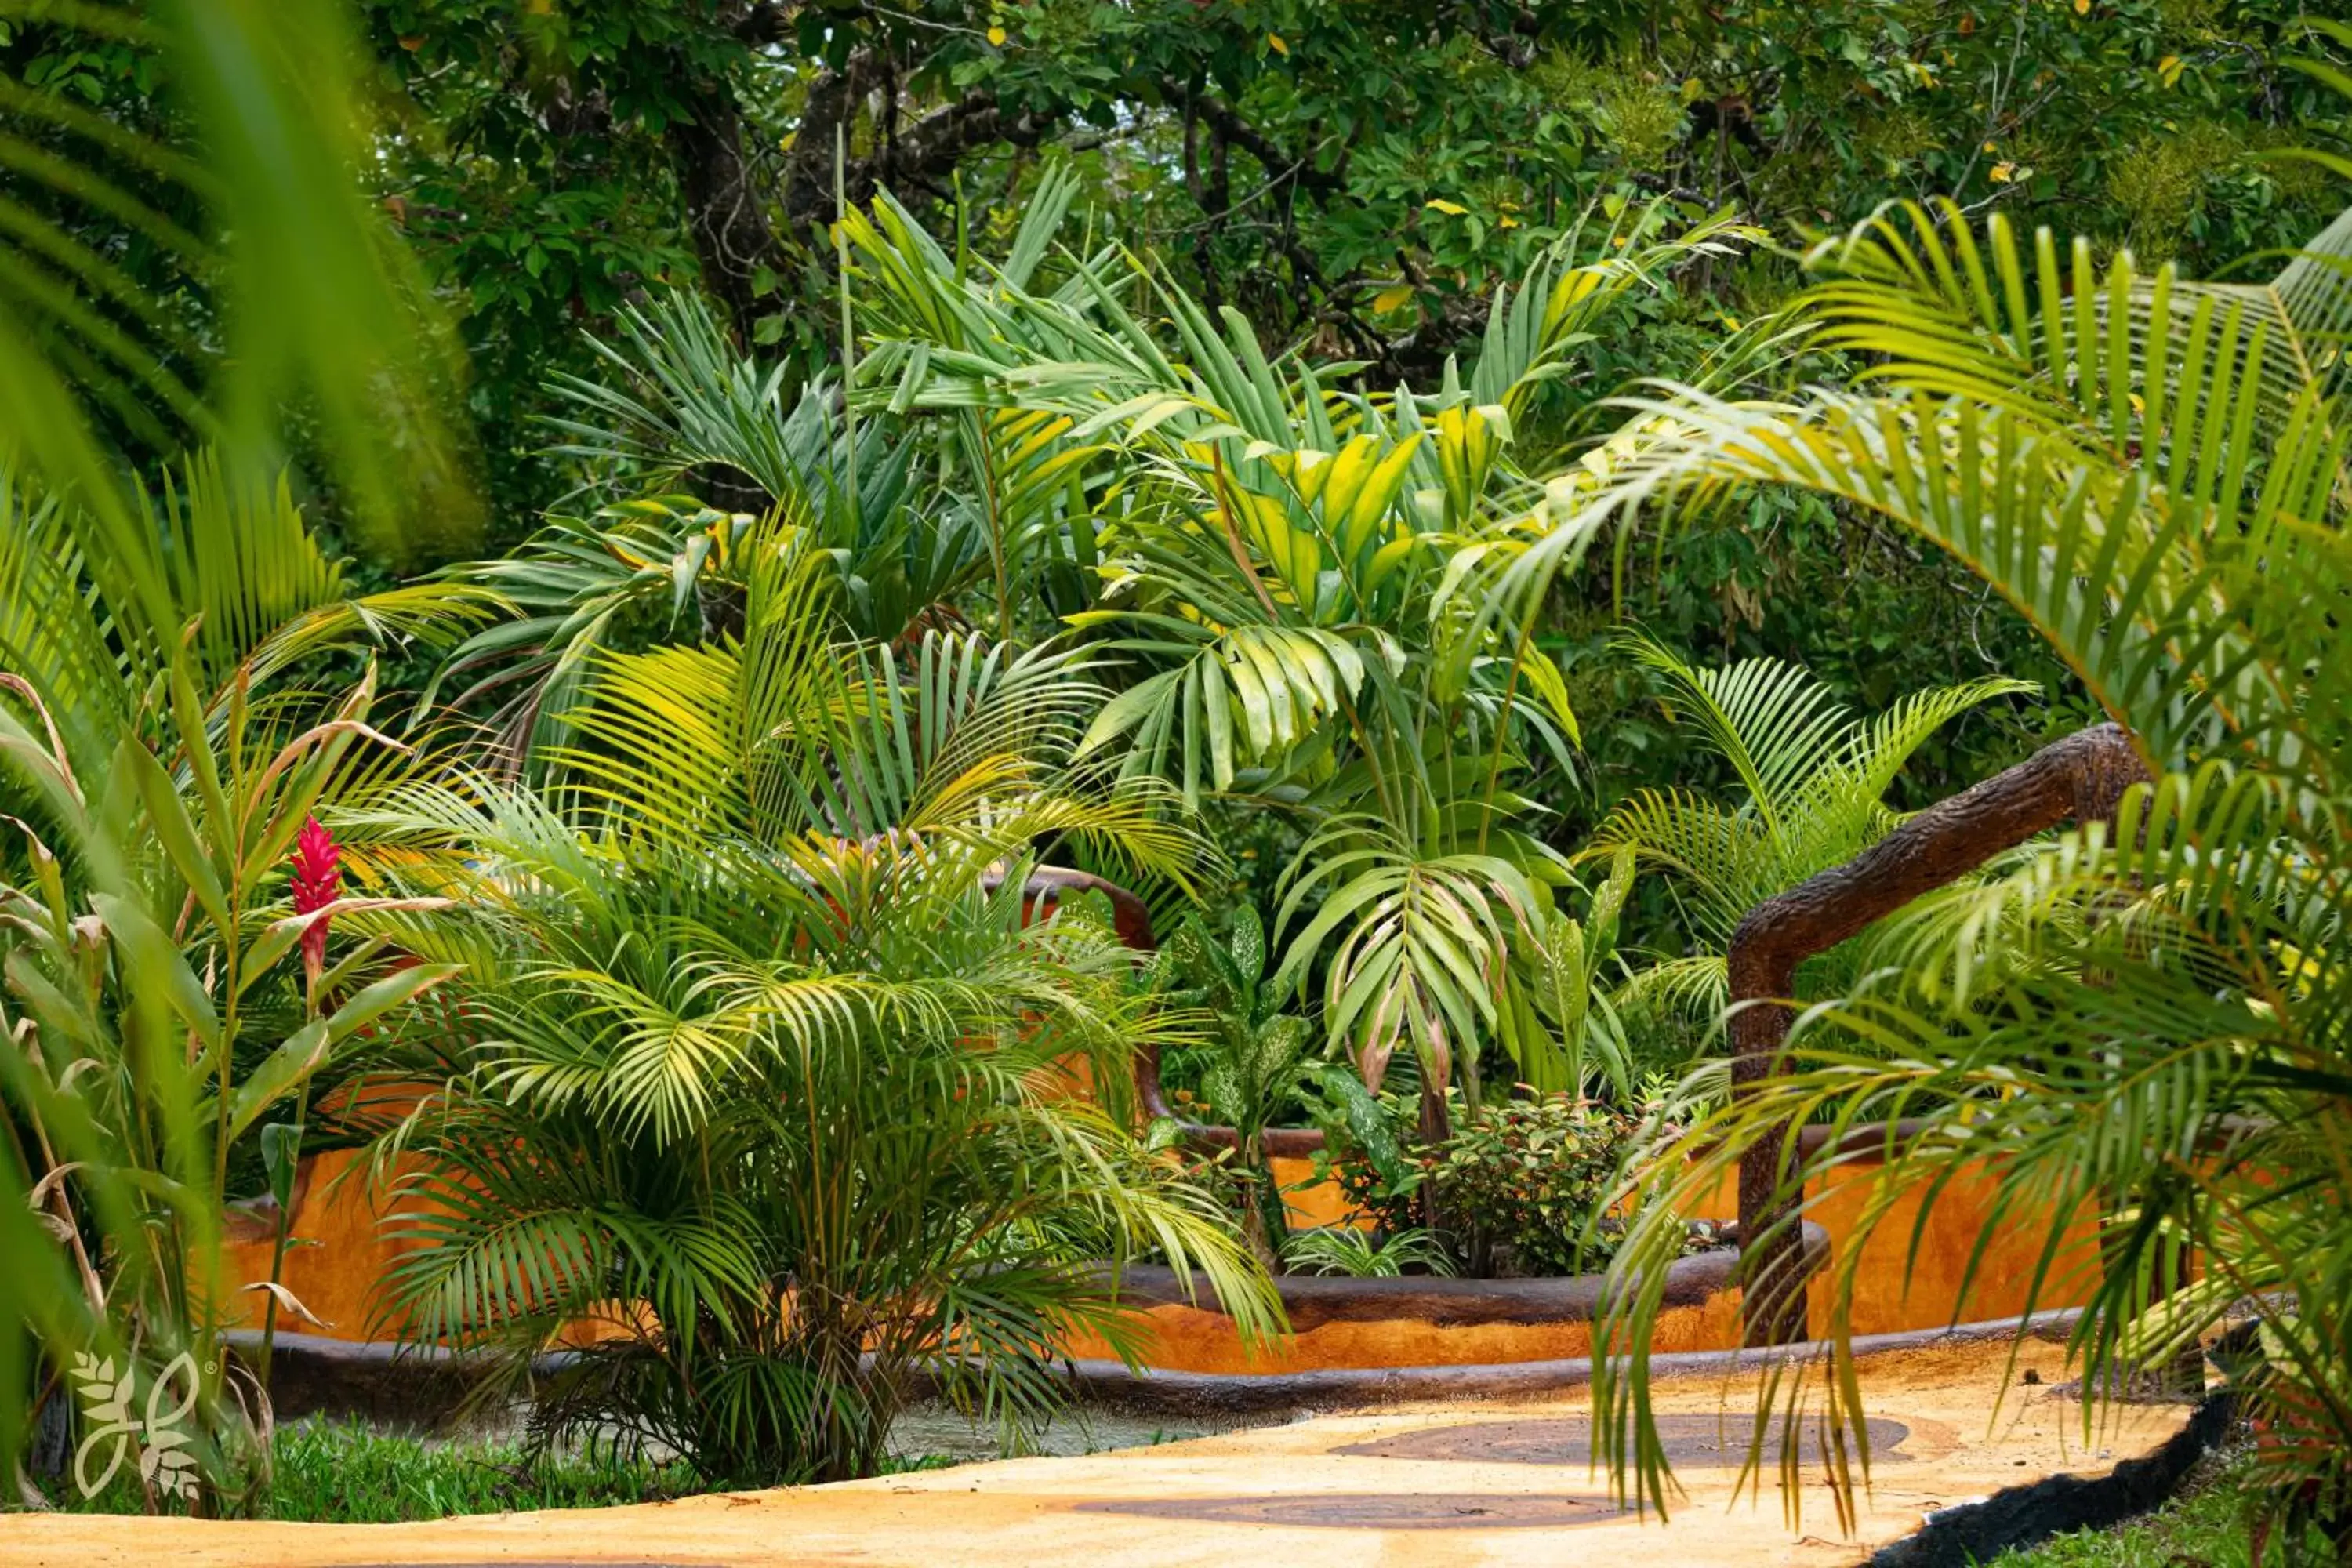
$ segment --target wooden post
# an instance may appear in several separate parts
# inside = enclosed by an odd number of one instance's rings
[[[1911,817],[1856,858],[1755,906],[1736,930],[1728,953],[1733,1093],[1747,1093],[1779,1070],[1791,1019],[1795,969],[1804,959],[1826,951],[1918,897],[1948,884],[1990,858],[2064,820],[2113,822],[2121,797],[2132,784],[2151,779],[2126,731],[2112,722],[2085,730],[2046,747],[2023,762]],[[1786,1190],[1794,1162],[1793,1129],[1782,1128],[1748,1151],[1740,1167],[1739,1203],[1744,1339],[1749,1345],[1790,1342],[1803,1338],[1806,1320],[1800,1240],[1794,1218],[1800,1194]]]

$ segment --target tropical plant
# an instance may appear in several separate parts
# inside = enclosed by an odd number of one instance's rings
[[[1244,1237],[1266,1262],[1281,1258],[1289,1226],[1286,1206],[1265,1154],[1265,1133],[1298,1114],[1300,1093],[1315,1071],[1312,1023],[1286,1007],[1290,996],[1267,983],[1265,926],[1253,907],[1237,909],[1231,932],[1220,942],[1196,916],[1190,917],[1161,952],[1166,973],[1157,997],[1161,1007],[1195,1010],[1205,1018],[1201,1045],[1168,1051],[1160,1060],[1161,1080],[1186,1108],[1234,1130],[1234,1173],[1241,1181]]]
[[[6,1246],[16,1307],[47,1367],[44,1395],[59,1397],[68,1366],[109,1366],[122,1391],[170,1389],[154,1409],[187,1402],[184,1443],[142,1468],[150,1506],[176,1492],[224,1509],[243,1506],[268,1431],[266,1342],[257,1375],[219,1352],[219,1335],[248,1314],[219,1271],[224,1209],[257,1162],[284,1215],[313,1086],[344,1072],[372,1026],[449,975],[446,967],[394,964],[372,921],[396,904],[339,897],[315,851],[307,885],[285,877],[299,834],[341,793],[399,763],[399,748],[368,723],[376,682],[372,662],[347,691],[321,696],[274,680],[297,661],[354,651],[471,609],[467,599],[426,592],[352,597],[278,484],[240,486],[202,458],[168,479],[137,553],[81,550],[89,516],[68,502],[28,503],[0,481],[0,772],[18,842],[0,852],[1,1097],[16,1142],[8,1176],[28,1186]],[[270,1279],[264,1321],[303,1309]],[[1,1442],[40,1400],[9,1403]],[[328,948],[330,927],[364,938]]]
[[[1453,1262],[1439,1238],[1432,1232],[1412,1228],[1383,1234],[1346,1226],[1325,1226],[1307,1229],[1294,1235],[1285,1246],[1282,1258],[1291,1273],[1360,1278],[1398,1278],[1409,1272],[1448,1278],[1454,1271]]]
[[[2158,780],[2128,797],[2112,837],[2092,827],[2049,845],[1990,893],[2031,914],[2054,908],[2098,917],[2015,922],[2035,963],[1998,967],[1964,988],[1815,1005],[1776,1075],[1695,1125],[1639,1178],[1654,1196],[1622,1253],[1609,1327],[1630,1359],[1611,1361],[1597,1387],[1611,1455],[1626,1487],[1662,1501],[1663,1457],[1635,1419],[1673,1209],[1818,1107],[1842,1126],[1883,1120],[1884,1170],[1828,1282],[1830,1411],[1851,1435],[1862,1404],[1846,1337],[1861,1244],[1903,1195],[1933,1205],[1959,1168],[1998,1152],[1992,1226],[2052,1226],[2026,1293],[2036,1303],[2074,1289],[2088,1305],[2071,1335],[2094,1394],[2246,1313],[2261,1352],[2237,1377],[2258,1425],[2273,1502],[2289,1518],[2347,1519],[2352,1447],[2352,1237],[2344,1175],[2352,969],[2342,951],[2352,885],[2345,857],[2352,690],[2337,619],[2351,576],[2345,324],[2352,319],[2352,212],[2342,216],[2267,283],[2206,284],[1988,221],[1979,237],[1955,208],[1892,210],[1815,253],[1826,278],[1803,306],[1815,342],[1869,360],[1859,387],[1752,403],[1663,388],[1645,403],[1624,464],[1556,515],[1508,586],[1531,590],[1612,519],[1685,507],[1752,483],[1800,485],[1896,521],[1963,560],[2032,618],[2128,733]],[[2085,1212],[2106,1216],[2095,1269],[2063,1279],[2060,1228]],[[1786,1174],[1780,1196],[1801,1210],[1801,1181],[1845,1157],[1836,1137]],[[1773,1384],[1792,1400],[1804,1378],[1792,1370]]]
[[[1507,1100],[1470,1110],[1444,1142],[1418,1153],[1423,1182],[1444,1192],[1443,1211],[1454,1225],[1446,1240],[1465,1271],[1478,1275],[1565,1276],[1583,1272],[1607,1261],[1615,1249],[1619,1233],[1608,1224],[1616,1176],[1643,1121],[1635,1113],[1555,1096]]]
[[[1097,716],[1085,743],[1131,775],[1169,778],[1190,805],[1212,795],[1297,813],[1307,832],[1280,895],[1284,984],[1321,983],[1326,1034],[1375,1087],[1400,1048],[1418,1055],[1433,1117],[1456,1073],[1475,1090],[1480,1052],[1499,1038],[1525,1060],[1553,1054],[1544,1037],[1578,1029],[1585,1009],[1559,1004],[1583,963],[1549,952],[1555,889],[1570,882],[1565,863],[1540,840],[1531,784],[1542,767],[1570,780],[1576,728],[1557,668],[1531,635],[1483,622],[1463,588],[1492,546],[1481,537],[1481,506],[1511,481],[1514,427],[1541,387],[1573,374],[1576,353],[1611,306],[1689,259],[1724,253],[1747,232],[1721,219],[1665,237],[1663,211],[1634,212],[1605,233],[1578,231],[1495,300],[1479,357],[1466,375],[1449,366],[1440,392],[1373,396],[1334,391],[1352,369],[1268,356],[1238,312],[1215,316],[1164,276],[1111,256],[1062,258],[1066,278],[1049,293],[1030,291],[1045,247],[1036,228],[1006,268],[986,270],[947,252],[886,195],[844,222],[875,344],[860,368],[864,402],[994,419],[1053,416],[1068,442],[1117,441],[1135,477],[1104,492],[1084,554],[1100,560],[1097,603],[1067,618],[1131,662],[1131,681]],[[1129,302],[1139,292],[1171,322],[1168,346]]]
[[[1252,1336],[1275,1328],[1279,1310],[1215,1201],[1131,1132],[1118,1089],[1163,1027],[1108,925],[1073,907],[1038,921],[1025,889],[1038,842],[1082,843],[1181,879],[1199,847],[1134,787],[1091,782],[1069,765],[1085,712],[1100,700],[1081,657],[933,635],[908,654],[834,639],[821,599],[838,585],[797,535],[779,527],[751,536],[744,635],[713,646],[613,655],[546,794],[467,773],[400,787],[343,819],[362,860],[455,906],[407,932],[416,952],[465,965],[469,1038],[429,1044],[447,1085],[399,1121],[378,1147],[408,1244],[386,1302],[408,1338],[477,1352],[514,1388],[551,1340],[591,1324],[564,1371],[529,1381],[536,1443],[600,1436],[676,1450],[710,1479],[772,1481],[870,1474],[919,1375],[976,1413],[1012,1424],[1039,1419],[1059,1397],[1050,1364],[1070,1333],[1088,1330],[1132,1359],[1139,1330],[1116,1290],[1121,1261],[1148,1252],[1206,1279]],[[1103,1093],[1100,1105],[1066,1092],[1073,1061]]]
[[[603,500],[583,517],[553,512],[544,529],[509,554],[446,568],[441,579],[499,595],[515,617],[478,632],[454,652],[423,700],[483,713],[511,766],[534,766],[569,738],[568,717],[587,705],[605,652],[666,642],[712,642],[742,632],[747,536],[764,522],[790,528],[831,561],[844,589],[826,605],[849,634],[887,641],[963,620],[954,601],[986,573],[986,551],[953,507],[940,504],[952,490],[918,489],[917,441],[894,435],[892,420],[853,421],[835,389],[820,380],[786,403],[783,367],[738,354],[698,296],[678,292],[621,313],[622,342],[589,342],[610,381],[562,377],[551,454],[583,464],[586,479],[572,497]]]
[[[1740,790],[1736,805],[1718,805],[1688,789],[1643,790],[1622,803],[1594,830],[1586,856],[1632,855],[1662,871],[1676,895],[1677,928],[1696,950],[1644,966],[1626,980],[1618,998],[1622,1007],[1661,1010],[1714,1026],[1729,1003],[1727,956],[1738,923],[1761,901],[1858,854],[1900,820],[1885,797],[1912,752],[1934,732],[1982,702],[2037,690],[2030,682],[1989,677],[1913,694],[1870,721],[1853,717],[1825,687],[1799,668],[1770,658],[1747,659],[1718,669],[1699,669],[1649,637],[1622,638],[1621,647],[1664,685],[1660,700],[1674,721],[1701,731],[1703,747],[1728,766]],[[1801,987],[1807,994],[1843,994],[1874,967],[1867,932],[1811,963]]]
[[[1571,1275],[1604,1264],[1615,1250],[1621,1230],[1612,1213],[1618,1171],[1643,1129],[1643,1118],[1632,1112],[1553,1094],[1466,1106],[1457,1095],[1444,1139],[1405,1146],[1400,1158],[1352,1127],[1331,1131],[1324,1167],[1358,1214],[1384,1237],[1420,1231],[1414,1221],[1425,1213],[1441,1215],[1441,1227],[1426,1231],[1447,1257],[1446,1271],[1475,1277]],[[1401,1145],[1412,1116],[1394,1096],[1380,1099],[1392,1138]]]

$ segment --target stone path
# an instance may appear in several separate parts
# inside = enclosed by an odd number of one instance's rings
[[[22,1515],[0,1518],[0,1563],[81,1568],[166,1563],[241,1568],[320,1568],[399,1563],[688,1568],[762,1564],[1170,1565],[1375,1568],[1413,1564],[1608,1564],[1611,1568],[1851,1563],[1918,1528],[1924,1513],[2060,1472],[2092,1476],[2163,1444],[2186,1420],[2182,1406],[2136,1407],[2115,1414],[2085,1440],[2080,1406],[2051,1387],[2065,1376],[2058,1347],[2029,1340],[2011,1368],[2007,1343],[1962,1345],[1873,1357],[1863,1374],[1873,1414],[1874,1485],[1845,1533],[1813,1460],[1794,1524],[1786,1519],[1776,1473],[1735,1499],[1753,1385],[1710,1374],[1659,1384],[1662,1424],[1685,1497],[1668,1523],[1620,1511],[1588,1465],[1589,1424],[1580,1390],[1544,1401],[1391,1408],[1114,1453],[976,1465],[829,1487],[718,1496],[610,1510],[488,1516],[411,1525],[338,1526]]]

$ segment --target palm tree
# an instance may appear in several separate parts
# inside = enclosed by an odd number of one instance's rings
[[[2352,676],[2338,622],[2352,568],[2343,521],[2352,486],[2345,325],[2352,320],[2352,211],[2263,284],[2202,284],[1987,220],[1980,237],[1946,206],[1891,210],[1813,256],[1825,279],[1801,306],[1813,344],[1862,356],[1858,384],[1763,403],[1660,388],[1601,468],[1546,513],[1489,609],[1506,616],[1611,522],[1679,510],[1748,484],[1797,485],[1901,523],[1964,561],[2032,620],[2128,734],[2158,781],[2128,798],[2113,836],[2092,829],[2044,846],[1998,884],[2025,916],[2007,928],[2025,957],[1957,985],[1814,1006],[1778,1074],[1692,1127],[1639,1180],[1669,1202],[1645,1214],[1619,1265],[1613,1327],[1630,1352],[1598,1384],[1623,1484],[1661,1501],[1664,1463],[1645,1430],[1629,1438],[1661,1268],[1679,1233],[1664,1216],[1795,1120],[1886,1121],[1885,1175],[1831,1281],[1830,1408],[1851,1429],[1860,1407],[1845,1337],[1858,1246],[1899,1191],[1934,1202],[1955,1170],[1999,1152],[1995,1225],[2065,1224],[2084,1211],[2109,1215],[2095,1278],[2057,1279],[2054,1228],[2030,1292],[2082,1289],[2089,1304],[2072,1337],[2096,1392],[2245,1314],[2257,1354],[2239,1364],[2281,1506],[2344,1524],[2352,1498],[2352,1201],[2341,1153],[2352,1142],[2352,968],[2343,949],[2352,896],[2344,845],[2352,802]],[[1784,1196],[1839,1158],[1836,1138],[1784,1179]]]
[[[1376,1087],[1396,1050],[1417,1054],[1434,1131],[1452,1075],[1475,1085],[1480,1050],[1499,1040],[1535,1075],[1566,1060],[1585,1070],[1583,963],[1553,955],[1557,896],[1574,878],[1538,833],[1537,777],[1572,779],[1576,726],[1559,672],[1527,628],[1481,621],[1466,586],[1490,552],[1517,547],[1486,532],[1482,509],[1520,479],[1510,459],[1514,434],[1612,305],[1689,258],[1720,252],[1748,232],[1720,219],[1663,237],[1661,212],[1635,213],[1606,235],[1575,234],[1496,301],[1477,361],[1431,394],[1339,392],[1352,370],[1268,354],[1237,312],[1216,319],[1171,280],[1118,254],[1060,258],[1053,288],[1037,287],[1052,229],[1029,227],[1007,267],[988,270],[946,252],[887,196],[844,221],[871,343],[860,369],[861,402],[895,411],[934,410],[989,433],[1045,416],[1066,442],[1114,441],[1125,453],[1125,478],[1092,497],[1093,525],[1078,546],[1102,584],[1089,606],[1066,617],[1128,661],[1129,680],[1091,724],[1085,745],[1131,776],[1168,778],[1190,806],[1212,798],[1295,814],[1305,837],[1278,900],[1285,989],[1321,978],[1327,1034]],[[1168,322],[1165,343],[1142,303]]]
[[[568,738],[569,717],[588,701],[604,651],[665,641],[711,642],[741,630],[746,536],[765,521],[789,527],[828,558],[843,589],[825,606],[849,636],[888,643],[974,623],[974,600],[993,590],[996,630],[1006,637],[1039,632],[1032,611],[1058,598],[1076,604],[1075,561],[1040,562],[1033,535],[1068,510],[1070,480],[1096,448],[1059,439],[1068,422],[1040,416],[990,416],[974,435],[968,420],[939,425],[844,406],[838,384],[820,379],[786,396],[786,367],[739,353],[699,296],[679,292],[621,312],[621,342],[590,340],[610,379],[560,378],[553,387],[573,410],[549,422],[560,439],[551,451],[584,465],[583,496],[604,502],[578,517],[555,510],[545,528],[514,553],[447,568],[442,578],[496,594],[514,607],[515,619],[480,631],[455,651],[428,695],[461,710],[486,710],[491,734],[514,767],[534,768]],[[1060,221],[1052,204],[1029,212],[1028,228]]]
[[[1092,779],[1070,763],[1086,712],[1101,700],[1079,654],[933,634],[910,654],[834,639],[818,603],[839,584],[796,533],[771,526],[748,540],[746,623],[740,641],[614,656],[542,792],[464,773],[398,786],[344,819],[364,859],[451,908],[409,923],[404,940],[421,955],[463,965],[472,1039],[435,1043],[447,1085],[387,1132],[380,1147],[412,1250],[390,1282],[402,1332],[488,1356],[511,1387],[567,1324],[602,1325],[565,1371],[530,1385],[539,1439],[609,1436],[676,1448],[715,1481],[832,1479],[874,1471],[893,1416],[923,1374],[978,1415],[1028,1424],[1054,1407],[1056,1346],[1088,1330],[1132,1359],[1138,1330],[1117,1296],[1119,1265],[1149,1252],[1202,1273],[1250,1334],[1272,1330],[1279,1307],[1215,1203],[1130,1131],[1131,1053],[1166,1035],[1108,922],[1073,907],[1037,922],[1024,892],[1038,843],[1086,844],[1169,877],[1189,877],[1201,846],[1162,820],[1150,789]],[[1058,1089],[1074,1060],[1108,1094],[1099,1106]]]
[[[1764,657],[1717,669],[1697,668],[1653,639],[1634,635],[1620,646],[1663,681],[1669,714],[1701,731],[1702,744],[1729,765],[1741,789],[1739,805],[1726,807],[1686,790],[1645,790],[1617,806],[1595,831],[1583,854],[1596,858],[1627,852],[1667,875],[1696,951],[1650,964],[1630,976],[1617,998],[1621,1009],[1663,1008],[1712,1023],[1721,1017],[1729,999],[1727,957],[1738,922],[1763,900],[1854,856],[1901,820],[1884,798],[1910,755],[1937,730],[1983,701],[2036,691],[2031,682],[1990,677],[1915,693],[1871,721],[1850,716],[1829,689],[1795,666]],[[1876,967],[1867,933],[1826,956],[1808,980],[1809,992],[1839,995]]]

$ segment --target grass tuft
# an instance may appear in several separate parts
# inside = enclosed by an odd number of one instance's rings
[[[2032,1548],[2011,1550],[1990,1561],[1985,1568],[2252,1568],[2251,1506],[2246,1489],[2251,1475],[2250,1450],[2241,1449],[2208,1460],[2173,1500],[2150,1513],[2109,1529],[2081,1531],[2057,1536]],[[2265,1559],[2273,1565],[2286,1560],[2275,1534]],[[2310,1542],[2315,1555],[2326,1545],[2315,1531]]]

